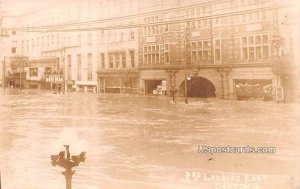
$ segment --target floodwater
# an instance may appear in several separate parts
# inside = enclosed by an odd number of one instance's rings
[[[78,134],[78,138],[87,140],[89,144],[85,161],[75,168],[72,184],[72,189],[192,189],[196,188],[207,189],[237,189],[242,188],[259,189],[298,189],[299,185],[300,146],[299,137],[299,104],[285,104],[272,102],[252,101],[229,101],[214,99],[189,99],[187,106],[182,99],[176,99],[176,103],[172,102],[171,98],[163,96],[141,96],[135,95],[76,93],[54,94],[48,91],[8,90],[1,89],[0,96],[0,155],[0,164],[2,184],[2,189],[65,189],[65,177],[60,173],[64,170],[58,166],[53,167],[50,162],[49,144],[57,140],[61,131],[65,128],[73,128]],[[276,153],[264,154],[199,153],[198,145],[225,146],[231,146],[276,147]]]

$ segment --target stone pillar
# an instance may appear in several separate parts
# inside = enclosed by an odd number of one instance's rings
[[[222,99],[226,99],[226,100],[230,99],[230,95],[229,84],[230,83],[229,80],[229,73],[231,70],[231,68],[220,68],[219,67],[218,72],[220,72],[221,76],[221,86],[222,90],[221,93],[221,97]]]

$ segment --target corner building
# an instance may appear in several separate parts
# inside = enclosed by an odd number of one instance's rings
[[[290,11],[290,8],[284,9],[289,2],[265,1],[242,0],[228,1],[191,1],[176,0],[172,1],[154,1],[151,6],[145,2],[139,5],[139,25],[144,26],[139,28],[139,55],[140,85],[144,94],[152,94],[161,85],[169,95],[171,87],[177,89],[176,95],[181,96],[185,95],[185,78],[187,78],[187,96],[192,97],[217,97],[223,99],[242,99],[254,98],[275,99],[279,90],[282,97],[287,98],[287,82],[282,82],[284,78],[275,72],[275,65],[292,65],[294,61],[287,61],[292,57],[293,47],[291,37],[286,38],[282,32],[282,23],[286,18],[286,14],[280,14],[281,11]],[[151,7],[152,13],[147,14],[147,7]]]

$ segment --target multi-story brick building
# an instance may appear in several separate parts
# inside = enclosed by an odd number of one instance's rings
[[[177,0],[171,3],[158,0],[150,9],[156,8],[156,12],[140,16],[139,23],[145,26],[139,30],[139,58],[140,84],[146,93],[157,93],[157,87],[163,86],[168,93],[170,88],[178,88],[177,94],[182,96],[185,92],[185,78],[187,78],[187,95],[201,97],[217,97],[225,99],[261,97],[272,98],[276,89],[285,89],[287,85],[283,83],[273,69],[275,62],[286,62],[281,56],[279,47],[283,41],[287,45],[292,40],[286,40],[280,32],[280,26],[285,14],[279,14],[287,6],[288,2],[282,3],[275,1],[255,1],[249,0],[193,2]]]
[[[176,95],[182,96],[186,94],[192,97],[216,97],[226,99],[261,97],[270,98],[283,93],[286,97],[293,96],[292,86],[295,82],[292,61],[298,58],[296,53],[292,54],[297,25],[292,18],[299,11],[290,7],[289,2],[281,2],[277,0],[244,0],[224,1],[168,0],[142,1],[90,0],[84,2],[70,1],[69,3],[56,5],[15,18],[8,27],[11,34],[1,46],[11,53],[5,56],[22,55],[33,57],[38,56],[59,58],[59,67],[64,73],[66,89],[73,90],[89,90],[103,92],[140,92],[146,94],[169,94],[171,89],[177,89]]]
[[[102,8],[98,11],[102,12],[100,18],[105,21],[100,25],[101,30],[100,31],[99,51],[100,59],[98,73],[98,80],[99,92],[128,93],[134,93],[138,92],[138,72],[137,68],[138,62],[138,32],[136,27],[137,19],[135,16],[131,16],[137,14],[137,10],[138,1],[134,0],[127,1],[102,1]]]

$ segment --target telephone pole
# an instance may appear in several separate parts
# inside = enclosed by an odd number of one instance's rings
[[[2,51],[2,37],[8,37],[8,35],[6,34],[4,34],[3,23],[2,5],[2,1],[0,0],[0,64],[3,64],[2,76],[3,84],[3,88],[5,91],[5,63],[4,58],[2,60],[2,56],[4,57],[4,53]]]
[[[185,89],[184,93],[185,103],[188,104],[188,97],[187,99],[188,92],[188,88],[187,90],[188,85],[187,82],[188,84],[187,77],[188,77],[187,72],[187,67],[190,63],[190,39],[189,41],[190,33],[190,26],[189,22],[186,23],[185,34],[185,69],[184,67],[185,71],[185,81],[184,79],[185,85]]]

